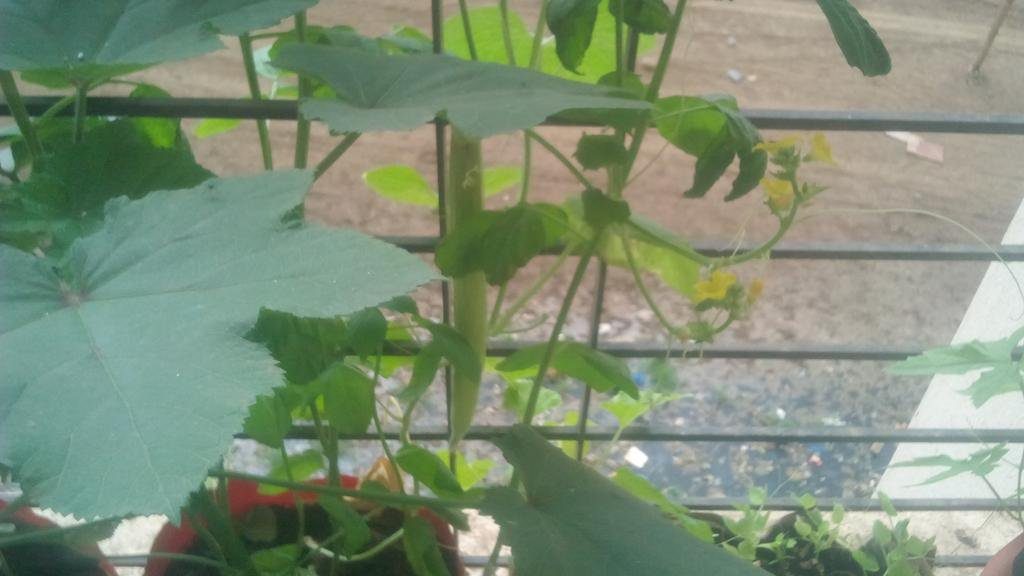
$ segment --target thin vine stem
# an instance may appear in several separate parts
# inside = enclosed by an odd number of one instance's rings
[[[33,127],[31,119],[27,111],[13,75],[10,71],[0,69],[0,88],[21,133],[26,142],[30,157],[33,162],[42,155],[42,147]]]
[[[297,123],[294,162],[295,168],[304,169],[308,162],[310,133],[310,122],[300,114]],[[294,15],[294,25],[298,43],[305,43],[306,39],[307,17],[306,11],[300,11]],[[300,73],[299,78],[298,95],[300,101],[310,97],[312,92],[312,82]]]
[[[472,500],[461,500],[429,497],[410,494],[344,488],[339,486],[329,486],[288,481],[251,474],[232,471],[213,471],[210,476],[239,479],[289,489],[312,493],[355,498],[359,499],[379,502],[386,505],[403,506],[423,506],[436,509],[440,508],[453,509],[479,509],[480,504]]]
[[[353,563],[365,561],[375,557],[389,548],[401,540],[404,536],[404,529],[400,528],[371,548],[359,553],[347,557],[336,553],[324,547],[329,540],[319,544],[315,542],[312,538],[305,538],[305,545],[310,548],[313,552],[342,563]]]
[[[473,33],[467,0],[459,0],[459,6],[460,14],[469,53],[471,59],[475,61],[479,59]]]
[[[632,273],[637,287],[648,306],[655,315],[666,330],[672,335],[676,335],[678,330],[663,311],[652,296],[643,279],[641,271],[638,265],[630,242],[628,238],[624,236],[620,236],[620,240],[622,244],[630,269]]]
[[[516,66],[516,59],[513,45],[509,20],[509,15],[508,0],[499,0],[499,8],[501,19],[501,25],[503,42],[506,53],[506,57],[510,66]]]
[[[551,279],[561,268],[569,256],[574,251],[574,246],[570,244],[565,247],[558,257],[555,263],[543,272],[534,283],[521,294],[497,321],[493,323],[490,330],[492,334],[498,334],[504,332],[507,327],[515,316]]]
[[[318,179],[324,175],[328,169],[350,149],[360,137],[361,133],[353,132],[347,134],[340,143],[335,146],[316,166],[314,172],[314,180]]]
[[[537,142],[543,147],[565,166],[568,171],[587,189],[596,189],[597,187],[559,150],[550,142],[532,129],[524,131],[528,137]]]
[[[110,556],[106,556],[106,561],[115,562],[121,559],[165,559],[180,562],[216,568],[223,572],[234,573],[236,570],[226,563],[211,559],[206,557],[188,554],[167,552],[148,552],[150,553],[136,555]]]
[[[256,102],[262,100],[262,96],[253,52],[252,39],[249,34],[244,33],[239,36],[239,40],[242,57],[251,99]],[[268,125],[266,119],[257,119],[256,122],[264,169],[273,171],[273,158]]]
[[[372,420],[380,443],[383,451],[391,467],[396,471],[400,470],[395,457],[386,439],[379,414],[376,400],[373,401],[372,408]],[[380,371],[383,353],[383,345],[379,345],[376,354],[374,368],[373,389],[376,390],[380,382]],[[401,492],[404,492],[404,486],[400,485]]]
[[[297,492],[293,492],[292,494],[297,516],[298,527],[297,528],[297,544],[301,545],[305,535],[305,507],[301,497]],[[290,482],[295,482],[294,476],[291,468],[290,459],[283,441],[280,448],[280,453],[284,465],[286,476]]]
[[[87,95],[89,87],[87,83],[80,83],[75,85],[73,132],[72,137],[74,143],[79,143],[83,139],[87,114]]]

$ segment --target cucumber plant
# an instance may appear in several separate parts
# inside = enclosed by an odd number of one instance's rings
[[[209,556],[177,555],[176,560],[227,574],[353,573],[401,542],[410,571],[421,576],[450,573],[418,511],[426,507],[457,528],[467,528],[465,511],[477,511],[498,521],[518,574],[755,574],[759,569],[698,539],[542,438],[531,426],[546,403],[543,382],[550,368],[617,397],[621,428],[664,399],[639,390],[622,361],[560,336],[584,277],[595,260],[631,270],[639,291],[671,335],[683,341],[708,342],[746,314],[761,292],[757,281],[745,286],[731,268],[766,256],[822,188],[799,177],[802,163],[832,160],[824,138],[765,143],[731,96],[664,95],[661,90],[688,2],[655,0],[543,0],[532,32],[506,2],[474,9],[462,0],[459,14],[430,36],[408,26],[371,38],[348,26],[318,26],[306,21],[315,0],[52,0],[0,0],[0,88],[17,125],[0,133],[15,162],[0,174],[0,358],[0,460],[25,493],[16,504],[48,507],[89,521],[73,528],[0,535],[0,549],[42,540],[107,535],[120,518],[163,513],[174,523],[188,521],[206,543]],[[100,117],[89,114],[89,93],[102,86],[132,86],[132,98],[169,98],[163,88],[124,78],[132,72],[221,49],[221,37],[237,38],[251,98],[298,98],[294,169],[274,171],[270,126],[257,120],[264,175],[218,179],[195,158],[178,120]],[[452,283],[454,320],[450,326],[423,315],[407,293],[439,276],[421,260],[377,239],[304,221],[304,193],[368,132],[410,131],[432,121],[450,144],[444,199],[405,166],[377,172],[366,181],[445,212],[447,226],[434,263]],[[681,238],[632,213],[627,198],[642,143],[653,133],[697,161],[692,184],[681,195],[701,199],[735,165],[727,202],[762,188],[779,230],[757,248],[724,257],[703,256]],[[481,375],[495,368],[509,381],[521,423],[495,442],[515,471],[508,486],[474,487],[489,465],[467,460],[458,447],[476,415]],[[247,539],[268,534],[233,525],[228,494],[231,479],[291,490],[299,523],[297,540],[254,555]],[[576,265],[546,343],[519,351],[496,365],[487,358],[487,337],[506,332],[539,288],[571,259]],[[889,71],[889,56],[876,33],[847,0],[818,0],[848,63],[870,76]],[[453,369],[450,450],[441,457],[413,441],[416,410],[443,365]],[[580,193],[559,206],[530,199],[532,154],[551,153],[577,181]],[[384,457],[377,473],[355,488],[340,481],[339,437],[378,436]],[[264,476],[224,469],[220,459],[233,436],[241,432],[278,452],[280,463]],[[512,131],[523,135],[524,164],[510,173],[484,168],[481,140]],[[667,317],[644,284],[643,270],[653,272],[689,300],[695,316],[682,324]],[[561,250],[555,266],[506,307],[505,296],[515,274],[545,250]],[[28,116],[14,74],[66,94],[44,114]],[[533,128],[547,121],[591,125],[572,153],[561,151]],[[340,138],[332,150],[308,169],[310,125],[320,121]],[[484,209],[485,193],[519,183],[518,202],[502,210]],[[301,425],[322,449],[296,456],[286,450],[286,436]],[[330,538],[311,540],[304,522],[326,510],[334,530]],[[385,506],[404,519],[392,533],[366,534]],[[657,65],[648,79],[635,73],[636,56],[661,42]],[[407,378],[395,405],[380,402],[383,375]],[[381,420],[398,409],[400,449],[392,450]],[[234,122],[211,118],[199,127],[205,137],[231,129]],[[261,74],[274,80],[270,94],[262,93]],[[325,467],[326,482],[306,482]]]

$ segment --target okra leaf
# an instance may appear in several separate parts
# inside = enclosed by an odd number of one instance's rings
[[[36,72],[39,80],[53,87],[75,83],[90,83],[145,68],[156,63],[193,57],[222,48],[218,34],[237,35],[252,30],[272,26],[289,16],[317,4],[315,0],[210,0],[199,3],[189,0],[55,0],[44,2],[33,0],[0,0],[0,69]]]
[[[644,390],[639,392],[639,397],[634,398],[622,392],[618,393],[612,398],[603,402],[600,406],[614,416],[620,428],[624,429],[631,425],[635,420],[659,406],[682,398],[682,394],[666,394],[648,390]]]
[[[624,23],[641,33],[650,34],[665,34],[671,29],[673,20],[671,11],[663,0],[609,0],[608,8],[613,16],[623,19]],[[620,5],[622,13],[620,15]]]
[[[630,375],[628,367],[619,359],[580,343],[572,342],[561,342],[556,344],[550,366],[559,372],[583,382],[600,392],[619,390],[634,398],[638,398],[639,390]],[[540,344],[521,349],[497,365],[497,369],[503,371],[515,371],[537,366],[541,363],[547,344]]]
[[[568,70],[575,71],[582,62],[591,42],[598,14],[598,10],[601,0],[551,0],[548,6],[547,15],[547,25],[555,37],[556,47],[556,52],[563,66]]]
[[[969,474],[980,477],[984,477],[994,471],[1008,451],[1003,443],[995,446],[979,450],[964,458],[958,459],[948,455],[938,455],[921,457],[908,461],[891,464],[891,467],[931,467],[944,469],[916,485],[920,486],[933,484],[951,478],[965,474]]]
[[[433,453],[419,446],[411,444],[406,444],[394,455],[399,466],[414,478],[439,496],[461,495],[463,491],[461,484],[443,460]]]
[[[888,74],[892,66],[890,55],[880,37],[870,24],[848,0],[817,0],[819,6],[826,16],[836,41],[849,65],[860,69],[865,76],[876,76]]]
[[[479,62],[469,62],[438,55],[383,55],[345,48],[308,45],[284,46],[274,61],[275,66],[310,75],[326,83],[339,95],[337,99],[307,99],[300,104],[304,117],[323,121],[335,132],[406,131],[420,127],[443,111],[446,119],[471,138],[481,138],[535,126],[557,112],[575,109],[646,109],[649,105],[618,90],[559,79],[530,70]]]
[[[340,318],[325,318],[303,317],[285,312],[261,308],[255,325],[246,336],[251,341],[261,344],[267,348],[283,371],[288,381],[294,384],[303,385],[310,383],[334,363],[342,360],[349,350],[349,340],[345,321]]]
[[[301,202],[313,179],[310,173],[289,171],[244,178],[212,180],[188,191],[156,191],[139,200],[117,199],[108,203],[102,228],[74,242],[62,266],[56,269],[46,260],[0,245],[0,358],[0,418],[4,423],[0,456],[41,505],[84,518],[160,513],[177,520],[181,507],[222,455],[258,396],[283,383],[283,373],[267,349],[243,338],[262,305],[300,315],[329,317],[348,314],[410,291],[434,276],[418,257],[353,231],[329,229],[310,224],[284,226],[280,218]]]
[[[656,104],[655,123],[661,135],[676,147],[697,158],[697,164],[693,185],[685,192],[685,196],[693,198],[703,197],[724,174],[737,156],[740,160],[739,173],[725,199],[731,201],[742,197],[754,189],[763,177],[767,168],[767,156],[764,151],[754,148],[761,141],[758,131],[740,112],[735,100],[730,96],[715,95],[702,98],[685,96],[674,96],[660,99]]]
[[[154,145],[146,133],[129,119],[105,124],[87,132],[83,141],[57,148],[53,154],[39,160],[30,179],[9,189],[15,200],[6,203],[0,218],[0,241],[9,242],[18,236],[12,232],[36,231],[33,243],[16,242],[19,246],[28,249],[39,248],[57,260],[76,239],[97,229],[103,221],[105,203],[120,196],[137,199],[152,191],[191,187],[210,178],[213,174],[197,164],[188,150],[162,148]]]
[[[518,425],[511,433],[495,442],[523,479],[525,496],[508,488],[487,489],[481,510],[501,525],[512,551],[516,573],[525,576],[616,576],[627,574],[754,576],[767,573],[713,545],[699,540],[671,522],[656,508],[639,500],[586,466],[567,456],[527,426]]]
[[[1024,328],[1021,328],[1008,337],[1000,340],[983,342],[977,340],[962,344],[928,350],[917,356],[912,357],[890,366],[889,371],[894,374],[907,375],[962,374],[975,370],[991,369],[1012,362],[1012,352],[1024,337]]]

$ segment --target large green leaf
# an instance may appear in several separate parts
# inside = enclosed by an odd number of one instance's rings
[[[550,0],[547,15],[547,25],[555,37],[557,55],[565,68],[574,72],[582,62],[591,42],[598,14],[598,7],[602,0]]]
[[[421,260],[382,242],[351,231],[283,225],[280,218],[301,201],[312,180],[308,172],[283,172],[254,177],[210,181],[192,190],[156,192],[138,201],[118,199],[108,204],[103,228],[73,244],[63,268],[56,272],[46,261],[0,245],[0,358],[0,421],[4,421],[0,459],[13,466],[20,481],[38,496],[39,504],[84,517],[161,512],[175,518],[188,493],[199,486],[209,467],[216,463],[256,398],[283,382],[283,374],[265,348],[242,337],[263,305],[302,315],[341,316],[413,289],[433,276]]]
[[[837,43],[840,47],[849,65],[858,68],[868,77],[888,74],[892,69],[891,59],[887,49],[875,30],[848,0],[817,0],[829,23]]]
[[[339,99],[313,99],[302,101],[301,110],[305,117],[323,121],[335,132],[406,131],[420,127],[440,113],[471,138],[480,138],[535,126],[557,112],[575,109],[644,109],[648,105],[640,100],[628,98],[621,91],[554,78],[534,71],[487,63],[464,61],[445,56],[427,55],[383,55],[347,48],[307,45],[290,45],[282,48],[273,65],[313,76],[326,83],[339,95]]]
[[[767,573],[715,546],[700,541],[669,521],[654,507],[642,502],[584,465],[567,456],[528,427],[517,425],[509,435],[496,442],[521,475],[527,497],[507,488],[489,489],[481,511],[492,516],[501,525],[512,549],[516,573],[523,576],[713,575],[717,576],[762,575]]]
[[[272,26],[285,17],[314,5],[316,0],[150,0],[0,0],[0,69],[42,72],[47,84],[66,82],[92,82],[140,69],[157,63],[197,56],[221,48],[217,34],[237,35],[250,30]]]
[[[61,255],[75,239],[96,229],[102,221],[104,204],[113,197],[138,198],[151,191],[190,187],[210,178],[213,174],[197,164],[187,150],[156,147],[138,125],[126,120],[107,124],[90,131],[82,142],[57,149],[52,156],[43,158],[36,166],[31,179],[10,189],[15,198],[0,214],[0,240],[30,249],[38,247],[56,256]],[[30,241],[20,233],[35,232]]]

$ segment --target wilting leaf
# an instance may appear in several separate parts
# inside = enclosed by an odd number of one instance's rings
[[[892,69],[891,59],[887,49],[875,30],[848,0],[817,0],[829,23],[836,41],[840,47],[848,64],[859,69],[868,77],[888,74]]]

